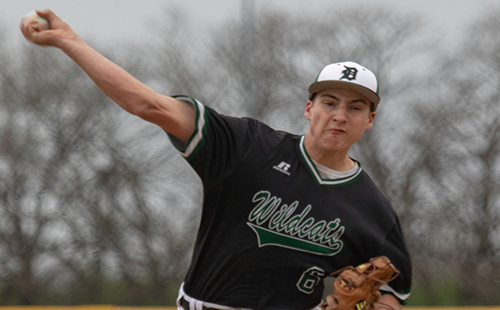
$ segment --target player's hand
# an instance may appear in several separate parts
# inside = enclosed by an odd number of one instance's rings
[[[50,10],[46,10],[42,11],[35,11],[39,16],[48,20],[49,24],[49,29],[44,30],[41,24],[35,20],[25,25],[21,24],[20,28],[23,35],[27,40],[38,45],[47,46],[57,46],[64,40],[70,40],[78,38],[78,37],[69,26]]]
[[[333,295],[329,295],[327,296],[326,297],[326,304],[325,302],[322,306],[322,310],[329,310],[336,309],[337,307],[337,303],[336,303],[334,298]]]

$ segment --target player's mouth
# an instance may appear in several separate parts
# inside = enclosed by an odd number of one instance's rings
[[[347,132],[343,129],[339,128],[332,128],[328,130],[330,132],[334,134],[341,134]]]

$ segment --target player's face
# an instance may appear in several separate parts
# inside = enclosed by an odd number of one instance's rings
[[[313,101],[308,100],[305,110],[305,116],[310,122],[309,128],[306,137],[306,148],[308,148],[308,152],[313,151],[323,153],[338,152],[342,152],[346,155],[351,146],[361,137],[364,131],[370,129],[373,124],[375,113],[370,111],[371,102],[367,97],[353,90],[347,89],[329,89],[317,93]]]

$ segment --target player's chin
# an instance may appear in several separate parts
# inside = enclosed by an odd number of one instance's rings
[[[323,149],[328,152],[333,153],[339,152],[343,152],[349,149],[350,145],[350,143],[342,139],[334,138],[333,138],[325,141],[324,141],[323,145]]]

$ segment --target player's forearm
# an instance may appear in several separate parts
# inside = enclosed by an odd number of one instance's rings
[[[127,111],[159,126],[183,142],[187,142],[191,136],[195,127],[194,121],[196,116],[196,111],[191,105],[183,103],[171,97],[165,96],[157,93],[136,79],[127,72],[97,52],[72,30],[71,27],[50,10],[35,11],[35,16],[31,13],[23,19],[20,28],[23,35],[27,40],[41,46],[51,46],[59,48],[81,67],[84,71],[106,95]]]
[[[107,96],[128,112],[140,116],[141,112],[149,108],[146,106],[153,103],[158,95],[147,86],[136,79],[122,68],[112,62],[89,46],[80,36],[65,40],[61,40],[58,47],[83,69],[84,71]]]

